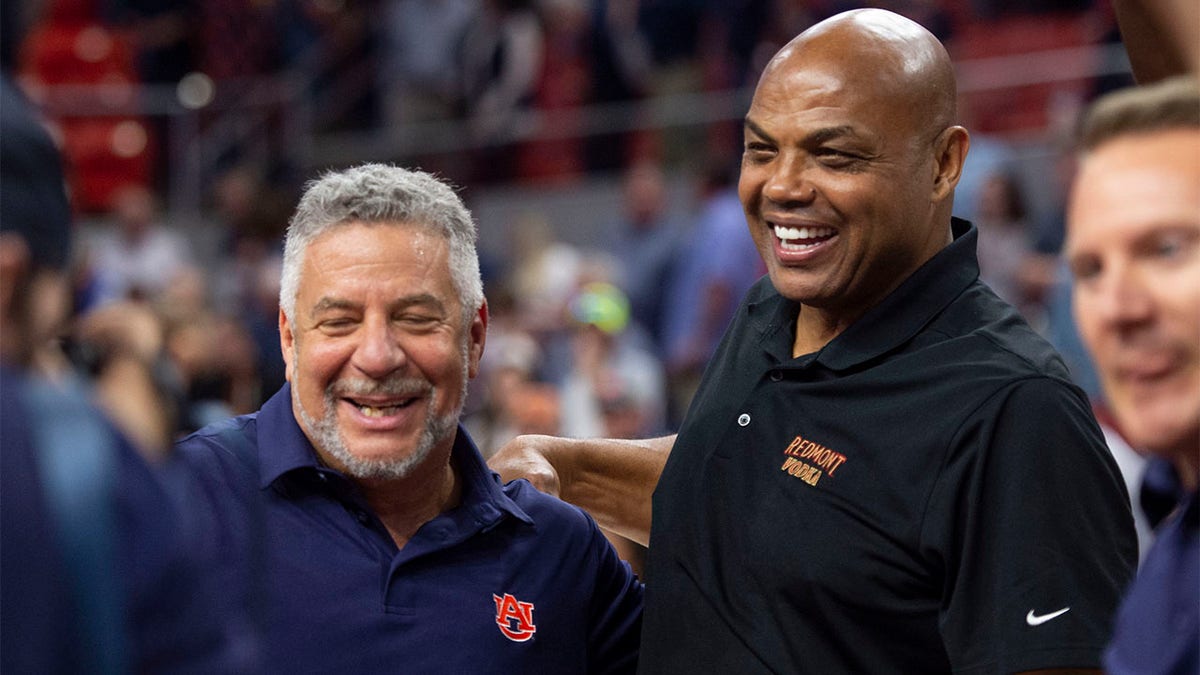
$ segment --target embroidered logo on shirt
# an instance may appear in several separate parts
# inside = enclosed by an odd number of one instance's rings
[[[797,435],[783,451],[786,457],[780,469],[812,486],[816,486],[821,477],[827,475],[832,477],[837,469],[846,461],[846,456],[815,442]]]
[[[492,594],[496,607],[496,622],[501,632],[509,639],[516,642],[523,642],[529,640],[536,631],[532,616],[534,608],[534,603],[520,601],[510,594],[506,593],[502,597]]]

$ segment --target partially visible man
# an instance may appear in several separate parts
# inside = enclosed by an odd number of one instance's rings
[[[191,544],[203,536],[174,495],[174,481],[144,461],[137,448],[92,403],[92,384],[73,373],[56,341],[70,319],[67,265],[72,221],[58,151],[16,88],[0,77],[0,451],[0,671],[7,673],[211,673],[250,672],[254,664],[253,644],[238,638],[238,616],[224,614],[215,599],[217,590]]]
[[[1135,447],[1155,455],[1147,476],[1165,476],[1181,501],[1158,527],[1156,539],[1118,613],[1114,640],[1106,655],[1106,669],[1111,673],[1200,673],[1200,518],[1196,496],[1200,477],[1200,86],[1194,77],[1182,76],[1148,86],[1123,90],[1098,101],[1085,118],[1081,133],[1081,159],[1070,199],[1065,253],[1074,277],[1074,308],[1080,333],[1094,358],[1106,395],[1123,436]]]
[[[176,446],[204,478],[204,504],[227,537],[221,542],[229,588],[257,611],[265,629],[266,661],[273,673],[624,673],[636,668],[642,601],[642,586],[587,515],[520,482],[502,487],[459,422],[469,380],[477,374],[488,322],[471,215],[450,187],[426,173],[381,165],[367,165],[324,176],[308,187],[288,228],[281,281],[279,324],[288,383],[257,412],[200,430]],[[261,586],[247,570],[261,572]]]
[[[783,48],[764,69],[747,115],[739,191],[748,226],[769,274],[749,291],[707,369],[678,436],[632,442],[519,438],[492,459],[510,475],[533,473],[594,513],[602,525],[649,543],[645,625],[640,666],[645,673],[998,673],[1098,667],[1121,589],[1132,575],[1136,549],[1127,494],[1086,400],[1051,347],[978,279],[975,227],[951,216],[953,194],[968,146],[967,132],[956,124],[954,69],[943,46],[921,26],[888,11],[869,9],[839,14],[808,29]]]
[[[1133,74],[1138,84],[1146,84],[1179,74],[1200,72],[1200,4],[1192,0],[1111,0],[1123,43],[1128,53]]]

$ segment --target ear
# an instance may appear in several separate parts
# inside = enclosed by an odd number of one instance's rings
[[[0,314],[6,322],[14,320],[13,314],[16,293],[21,281],[29,273],[30,253],[24,239],[12,232],[0,233]]]
[[[970,144],[969,135],[966,129],[960,126],[951,126],[942,131],[935,141],[934,147],[935,155],[933,192],[930,199],[937,204],[951,195],[961,176],[963,166]]]
[[[487,303],[485,299],[471,322],[468,338],[469,342],[468,353],[469,365],[468,376],[472,379],[478,375],[480,362],[484,349],[489,316]]]
[[[288,382],[293,382],[294,354],[294,347],[295,337],[291,325],[282,308],[279,309],[278,320],[281,349],[285,364],[285,377]]]

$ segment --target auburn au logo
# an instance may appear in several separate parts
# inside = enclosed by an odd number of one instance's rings
[[[532,615],[534,607],[533,603],[520,601],[507,593],[502,596],[493,595],[496,607],[496,622],[501,632],[509,639],[516,642],[523,642],[529,640],[536,631]]]

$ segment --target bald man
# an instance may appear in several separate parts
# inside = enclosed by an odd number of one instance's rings
[[[969,144],[967,131],[955,124],[955,80],[947,52],[928,31],[908,20],[883,10],[858,10],[818,23],[784,47],[764,69],[747,116],[739,191],[750,231],[769,273],[747,294],[708,368],[678,436],[640,441],[516,439],[492,463],[507,476],[524,475],[590,510],[604,526],[648,544],[646,607],[640,673],[1006,673],[1097,668],[1121,589],[1133,573],[1136,547],[1127,494],[1083,393],[1071,383],[1061,358],[978,278],[975,227],[951,216],[952,197]]]

